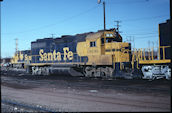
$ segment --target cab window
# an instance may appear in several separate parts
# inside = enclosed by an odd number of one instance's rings
[[[106,43],[115,42],[115,38],[106,38]]]
[[[104,42],[104,38],[101,38],[101,43],[103,46]]]
[[[90,42],[90,47],[96,47],[96,41],[92,42]]]
[[[113,37],[113,34],[107,33],[109,34],[105,34],[107,38],[108,37]]]

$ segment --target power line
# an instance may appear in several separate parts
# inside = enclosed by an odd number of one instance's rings
[[[148,17],[136,18],[131,19],[127,19],[121,20],[125,22],[128,21],[126,22],[131,21],[137,21],[150,19],[163,18],[166,16],[170,16],[168,15],[162,15],[158,16]]]
[[[148,36],[146,37],[136,37],[135,40],[139,39],[152,38],[157,38],[159,36]]]
[[[148,0],[142,0],[144,1],[139,0],[135,1],[127,1],[125,0],[125,2],[121,2],[122,1],[120,0],[120,2],[114,2],[115,1],[111,2],[108,2],[108,5],[115,4],[123,4],[121,5],[128,4],[133,4],[144,3],[148,3]]]
[[[9,33],[1,33],[4,34],[15,34],[20,33],[31,32],[32,31],[41,29],[53,26],[59,24],[63,23],[64,22],[72,19],[87,13],[94,9],[96,9],[98,6],[97,5],[89,9],[84,11],[72,16],[58,22],[51,24],[46,25],[39,27],[31,29],[24,31],[17,32]]]
[[[144,33],[138,34],[140,33],[136,34],[138,33],[134,34],[125,34],[121,33],[121,35],[158,35],[158,32],[154,33]]]
[[[122,20],[122,18],[121,21],[123,21],[124,23],[127,22],[135,21],[133,22],[137,21],[150,19],[163,18],[166,16],[169,16],[167,15],[161,15],[157,16],[145,17],[140,18],[126,19]],[[107,22],[107,25],[112,24],[109,22],[111,21]],[[131,26],[130,25],[130,27],[131,27]]]

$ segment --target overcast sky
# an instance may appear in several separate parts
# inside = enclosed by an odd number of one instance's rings
[[[15,39],[18,38],[18,46],[19,50],[31,49],[31,42],[41,38],[50,37],[54,34],[54,37],[59,37],[62,35],[74,35],[78,33],[90,32],[91,31],[95,32],[98,30],[103,29],[103,7],[102,2],[105,1],[106,5],[106,29],[114,28],[116,24],[114,21],[118,20],[121,21],[120,27],[121,34],[125,42],[126,41],[134,38],[135,46],[137,48],[144,48],[148,47],[148,41],[150,41],[150,46],[156,46],[158,39],[158,24],[161,23],[166,22],[166,20],[170,18],[170,9],[169,0],[100,0],[102,1],[99,5],[96,0],[4,0],[1,4],[1,56],[6,57],[13,56],[15,49]]]

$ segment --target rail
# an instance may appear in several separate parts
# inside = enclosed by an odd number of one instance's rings
[[[3,99],[2,98],[1,103],[10,104],[14,106],[21,107],[32,110],[42,112],[55,112],[55,110],[47,109],[49,108],[35,106],[27,104],[21,103],[15,101]]]

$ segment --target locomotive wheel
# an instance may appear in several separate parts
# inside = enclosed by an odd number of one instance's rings
[[[107,77],[105,72],[100,72],[100,76],[103,78],[106,78]]]
[[[43,67],[42,70],[41,74],[42,73],[44,75],[49,75],[49,71],[48,67]]]
[[[104,68],[102,67],[97,68],[97,69],[94,67],[85,67],[83,72],[86,77],[98,77],[107,78],[111,78],[112,77],[113,69],[109,67]]]
[[[92,67],[87,66],[84,70],[84,73],[85,77],[95,77],[95,72],[96,74],[95,70],[95,69],[96,68]]]

